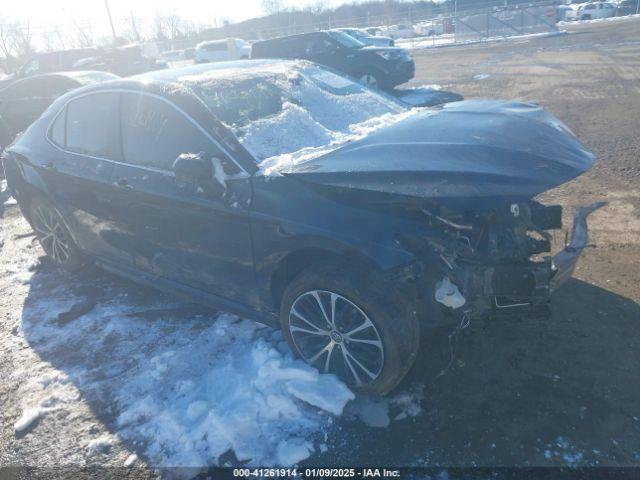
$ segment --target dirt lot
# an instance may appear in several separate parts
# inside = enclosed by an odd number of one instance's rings
[[[551,320],[508,318],[473,324],[461,334],[452,368],[434,382],[434,377],[450,356],[445,334],[440,333],[404,390],[409,394],[394,397],[392,404],[359,398],[371,408],[390,409],[390,424],[383,428],[367,427],[350,408],[317,435],[323,446],[305,463],[321,465],[422,465],[457,466],[640,465],[640,166],[640,19],[570,27],[568,36],[415,51],[417,73],[412,85],[437,84],[470,98],[487,97],[537,101],[562,119],[599,158],[599,163],[590,173],[546,195],[543,200],[567,205],[567,224],[574,206],[603,199],[610,203],[591,217],[592,242],[598,246],[585,252],[574,279],[555,295]],[[98,343],[69,334],[69,349],[49,349],[35,327],[37,316],[47,317],[47,308],[58,308],[55,297],[74,292],[87,297],[86,284],[98,291],[98,303],[121,297],[134,309],[155,304],[160,295],[101,274],[79,277],[57,272],[38,260],[39,248],[23,235],[30,231],[14,206],[7,206],[0,229],[0,336],[0,465],[56,465],[61,463],[120,465],[137,452],[136,466],[147,461],[144,433],[132,438],[115,435],[120,404],[113,392],[128,381],[132,367],[122,355],[120,341],[126,340],[136,349],[142,344],[103,333],[104,321],[93,326]],[[37,399],[61,371],[70,382],[60,381],[47,414],[24,434],[16,435],[13,428],[30,398]],[[167,325],[166,335],[188,333],[175,318],[193,318],[192,307],[185,306]]]

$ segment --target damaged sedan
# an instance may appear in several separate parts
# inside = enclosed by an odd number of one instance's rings
[[[502,311],[545,311],[553,291],[569,278],[588,240],[586,218],[599,204],[579,208],[566,247],[551,257],[551,232],[562,228],[561,206],[540,204],[534,197],[587,171],[596,160],[564,125],[537,105],[502,101],[462,101],[431,109],[409,109],[387,96],[309,62],[258,60],[205,65],[162,71],[85,87],[59,98],[3,155],[8,183],[44,249],[54,262],[73,270],[92,262],[111,272],[281,329],[293,352],[322,372],[334,373],[353,388],[371,394],[385,394],[398,385],[416,359],[421,339],[432,327],[449,322],[454,326]]]

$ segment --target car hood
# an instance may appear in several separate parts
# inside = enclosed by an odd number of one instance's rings
[[[564,183],[588,170],[595,162],[595,156],[586,150],[564,124],[535,104],[503,101],[474,100],[447,104],[437,109],[425,110],[324,155],[290,167],[282,172],[312,183],[414,197],[456,201],[473,199],[490,202],[529,198]]]

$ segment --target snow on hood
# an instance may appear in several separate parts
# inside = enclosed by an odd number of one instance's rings
[[[312,118],[308,111],[292,104],[286,104],[283,112],[277,116],[253,123],[247,130],[241,141],[246,148],[260,159],[259,167],[265,175],[276,175],[283,170],[333,151],[346,144],[360,139],[377,130],[395,123],[403,119],[416,114],[416,110],[399,113],[387,113],[369,118],[361,122],[347,125],[340,129],[331,130],[325,127],[319,122]]]

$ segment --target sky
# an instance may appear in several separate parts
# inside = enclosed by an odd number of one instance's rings
[[[108,0],[116,24],[125,21],[132,13],[137,17],[153,17],[156,12],[165,14],[176,13],[184,18],[197,23],[208,24],[221,23],[224,19],[234,22],[256,17],[264,14],[261,0]],[[73,20],[80,22],[90,21],[97,29],[108,26],[104,0],[1,0],[0,5],[0,19],[23,20],[28,19],[33,27],[38,30],[56,25],[60,27],[73,24]],[[301,7],[318,3],[318,0],[282,0],[284,7]],[[342,3],[348,3],[348,0],[325,0],[321,2],[328,6],[335,6]]]

